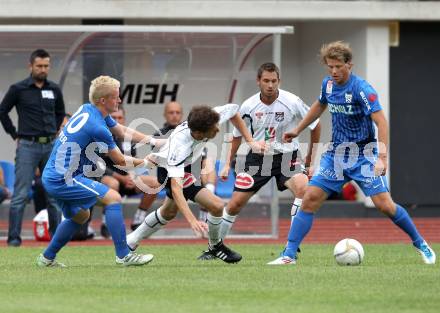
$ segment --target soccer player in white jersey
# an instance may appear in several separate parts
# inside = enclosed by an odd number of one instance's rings
[[[219,125],[229,120],[243,135],[248,143],[256,150],[264,150],[264,142],[254,142],[238,112],[238,104],[227,104],[226,105],[213,108],[206,106],[197,106],[192,108],[186,121],[177,126],[159,152],[150,154],[149,158],[151,162],[158,166],[158,181],[165,186],[167,197],[161,207],[147,216],[142,224],[133,232],[127,236],[127,243],[131,249],[135,250],[141,239],[149,237],[175,217],[178,211],[182,213],[196,234],[201,235],[208,230],[209,248],[210,254],[228,263],[235,263],[241,260],[241,255],[225,246],[220,238],[220,226],[222,222],[222,213],[224,206],[223,200],[204,187],[195,185],[196,178],[191,172],[191,162],[199,159],[208,140],[214,138],[219,130]],[[192,200],[207,209],[207,225],[195,217],[188,206],[187,199]]]
[[[90,212],[89,208],[99,200],[105,205],[106,222],[114,243],[116,255],[116,263],[124,266],[148,264],[154,256],[137,254],[129,250],[127,245],[125,227],[122,212],[121,196],[118,192],[101,183],[89,178],[99,176],[99,173],[92,173],[92,166],[98,159],[95,149],[107,154],[115,164],[121,166],[142,166],[147,164],[146,160],[124,155],[117,146],[112,136],[123,138],[128,135],[135,142],[157,143],[155,139],[115,122],[109,114],[117,111],[121,101],[119,94],[120,82],[108,76],[100,76],[91,82],[89,94],[90,103],[83,104],[72,117],[60,133],[42,175],[42,181],[47,192],[56,199],[63,212],[65,219],[58,227],[46,250],[37,259],[37,265],[41,267],[66,267],[55,259],[60,249],[65,246],[82,224],[89,220]]]
[[[297,160],[298,140],[290,143],[282,143],[282,137],[283,133],[298,124],[307,113],[309,109],[299,97],[289,92],[279,89],[280,75],[278,67],[272,63],[264,63],[259,68],[257,74],[257,84],[261,91],[245,100],[240,109],[240,113],[255,141],[266,141],[268,151],[263,155],[254,153],[250,151],[246,156],[244,169],[239,169],[238,161],[236,168],[238,170],[234,190],[232,197],[223,213],[223,222],[221,226],[221,237],[224,238],[228,233],[241,210],[252,196],[274,176],[276,180],[279,191],[289,189],[295,197],[291,212],[292,219],[301,204],[308,180],[307,176],[300,170],[300,164]],[[232,160],[235,156],[242,141],[241,134],[234,128],[232,142],[228,158],[220,176],[226,178],[229,172]],[[312,145],[318,142],[320,137],[320,125],[318,120],[309,126],[311,133],[311,137],[308,152],[305,158],[305,166],[309,168],[312,158]],[[198,258],[202,260],[212,259],[208,249]]]

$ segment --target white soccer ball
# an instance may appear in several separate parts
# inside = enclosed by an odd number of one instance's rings
[[[340,241],[335,245],[334,252],[334,256],[337,264],[342,265],[360,265],[364,257],[364,251],[361,243],[354,239],[347,238]]]

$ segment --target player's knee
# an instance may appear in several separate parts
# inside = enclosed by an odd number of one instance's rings
[[[215,216],[221,216],[223,212],[225,205],[224,201],[220,198],[216,199],[215,200],[213,203],[212,209],[210,213]]]
[[[395,204],[392,202],[384,202],[377,206],[378,210],[382,212],[384,214],[391,217],[395,215],[396,207],[395,209]]]
[[[303,201],[301,206],[301,210],[307,212],[316,212],[319,206],[320,200],[320,196],[312,192],[307,192],[304,194]]]
[[[160,211],[161,216],[168,221],[169,221],[175,218],[177,214],[177,208],[161,208]]]
[[[293,183],[292,181],[293,186],[293,190],[296,198],[303,198],[305,194],[308,182],[308,179],[306,175],[302,174],[296,174],[293,178]]]
[[[90,217],[90,211],[88,210],[83,210],[83,209],[79,211],[72,219],[75,223],[83,225],[81,224],[83,224],[87,222],[87,221]]]
[[[101,181],[102,183],[106,185],[110,188],[117,191],[119,190],[120,185],[119,181],[114,178],[110,176],[104,176]]]
[[[112,195],[112,199],[111,197],[113,203],[120,203],[122,202],[122,198],[120,194],[117,192],[116,191],[114,195]]]
[[[241,208],[246,204],[244,203],[246,202],[235,199],[231,199],[228,204],[227,207],[227,213],[230,215],[238,215],[241,210]]]
[[[121,203],[122,201],[121,195],[116,191],[112,189],[110,189],[107,193],[102,200],[102,202],[106,205],[107,205],[115,203]]]

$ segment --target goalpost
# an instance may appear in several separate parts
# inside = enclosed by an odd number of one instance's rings
[[[240,103],[257,91],[255,84],[256,70],[261,63],[272,61],[281,67],[281,35],[293,33],[293,26],[262,27],[258,26],[187,26],[125,25],[0,25],[0,64],[2,71],[0,93],[5,93],[8,86],[27,76],[26,65],[30,51],[44,47],[51,55],[51,71],[48,78],[59,83],[62,88],[66,104],[66,111],[73,112],[87,99],[90,80],[101,74],[111,75],[121,81],[121,94],[128,122],[140,117],[147,118],[161,128],[163,105],[173,99],[181,102],[186,114],[194,104],[220,105],[229,102]],[[274,238],[278,236],[279,207],[276,186],[272,181],[271,187],[261,191],[259,198],[246,205],[231,233],[232,237],[260,237]],[[185,223],[178,219],[155,237],[192,237],[191,232]],[[217,158],[222,159],[223,135],[232,131],[228,124],[213,142],[219,147]],[[150,134],[154,129],[146,125],[139,130]],[[0,143],[9,144],[5,134],[0,134]],[[142,156],[149,151],[141,149],[138,153]],[[11,158],[4,151],[1,159]]]

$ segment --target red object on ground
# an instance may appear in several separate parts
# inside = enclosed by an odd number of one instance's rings
[[[33,221],[33,228],[35,239],[38,241],[50,241],[50,236],[48,228],[48,222],[44,221]]]

